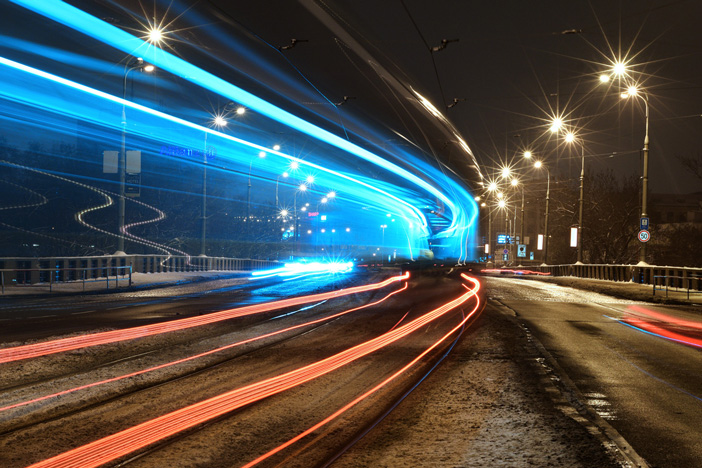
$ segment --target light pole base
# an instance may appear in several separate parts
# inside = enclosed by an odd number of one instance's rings
[[[118,250],[112,255],[115,256],[129,256],[124,251]]]

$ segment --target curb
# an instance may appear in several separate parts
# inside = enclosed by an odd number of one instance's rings
[[[591,406],[587,404],[584,396],[551,354],[524,324],[520,322],[515,311],[498,300],[491,300],[490,304],[493,309],[506,316],[524,331],[529,342],[533,344],[545,361],[540,363],[545,377],[546,385],[551,385],[552,391],[546,389],[559,410],[582,425],[602,442],[603,446],[615,456],[624,467],[651,468],[644,458],[640,456],[621,434],[598,414]]]

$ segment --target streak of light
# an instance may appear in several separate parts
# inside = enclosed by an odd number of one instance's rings
[[[38,357],[81,348],[123,341],[196,327],[221,321],[303,304],[328,299],[340,297],[352,294],[380,289],[393,283],[409,279],[409,272],[402,275],[391,277],[381,282],[316,294],[230,309],[205,315],[119,330],[72,337],[26,345],[0,349],[0,363],[11,362]]]
[[[669,323],[689,329],[702,330],[702,323],[700,322],[681,319],[675,317],[650,310],[640,306],[629,306],[626,312],[632,312],[652,318],[653,318],[662,322]]]
[[[482,272],[485,273],[507,273],[521,275],[535,275],[548,276],[551,274],[548,272],[543,272],[530,270],[518,269],[520,270],[504,269],[483,269]]]
[[[299,131],[372,163],[400,176],[433,195],[456,211],[453,202],[443,193],[424,180],[404,169],[349,141],[293,115],[248,92],[177,57],[83,11],[67,4],[53,0],[38,2],[34,0],[12,0],[14,3],[67,26],[134,56],[141,56],[146,61],[187,80],[219,94]],[[421,211],[400,198],[387,194],[408,209],[419,219],[425,222]]]
[[[619,322],[636,330],[653,336],[699,348],[702,348],[702,340],[694,338],[670,331],[664,328],[637,318],[624,318]]]
[[[118,381],[134,377],[194,360],[211,355],[240,346],[288,332],[338,318],[347,314],[383,303],[391,297],[401,292],[406,291],[408,287],[406,282],[402,288],[391,292],[379,300],[360,306],[353,308],[328,316],[293,326],[227,345],[181,359],[165,363],[123,375],[83,385],[51,394],[20,402],[0,408],[0,412],[59,397],[78,391],[96,387],[101,385]],[[286,314],[275,318],[279,318],[291,314]]]
[[[320,274],[325,273],[343,273],[351,271],[353,264],[352,262],[311,262],[307,263],[287,263],[282,267],[270,270],[256,271],[252,273],[252,277],[257,277],[266,278],[274,276],[279,276],[283,277],[295,275],[302,273]]]
[[[480,308],[480,299],[477,293],[480,288],[480,283],[475,279],[462,274],[464,278],[472,282],[474,287],[469,289],[469,294],[476,296],[476,304],[470,313],[466,314],[462,320],[457,325],[415,358],[393,374],[369,390],[347,404],[318,423],[291,439],[248,463],[242,466],[242,468],[249,468],[256,465],[300,440],[337,418],[354,406],[378,391],[406,372],[415,365],[423,358],[464,326],[476,313]]]
[[[475,288],[410,322],[396,329],[324,359],[292,371],[239,388],[172,412],[34,464],[30,468],[95,468],[166,438],[247,405],[287,390],[324,375],[393,343],[420,329],[476,296],[481,284],[478,281],[462,273],[463,277],[474,284]]]

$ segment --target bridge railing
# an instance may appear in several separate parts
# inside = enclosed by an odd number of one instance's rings
[[[685,289],[693,291],[702,291],[702,268],[679,267],[646,265],[582,264],[568,264],[562,265],[535,266],[530,268],[538,271],[547,272],[554,276],[568,276],[613,281],[628,281],[641,284],[651,285],[655,288],[672,288]]]
[[[86,281],[128,275],[132,273],[192,272],[201,271],[249,271],[279,266],[280,262],[267,260],[218,257],[196,257],[157,255],[124,255],[120,256],[60,257],[14,258],[0,258],[1,281],[3,286],[39,284],[44,283],[49,284],[76,281]]]

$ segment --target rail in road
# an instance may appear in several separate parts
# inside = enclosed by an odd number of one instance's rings
[[[300,463],[325,463],[338,456],[431,370],[482,309],[478,281],[467,275],[416,281],[404,274],[371,284],[196,315],[145,326],[129,327],[1,347],[2,373],[12,377],[4,381],[0,396],[0,438],[6,448],[0,456],[3,466],[100,466],[107,463],[163,464],[173,449],[203,456],[190,446],[212,439],[212,433],[227,434],[222,446],[212,449],[221,456],[250,467],[264,460],[283,460],[293,456]],[[361,409],[370,399],[379,403],[375,414]],[[420,305],[412,299],[411,290],[421,290],[424,299]]]

